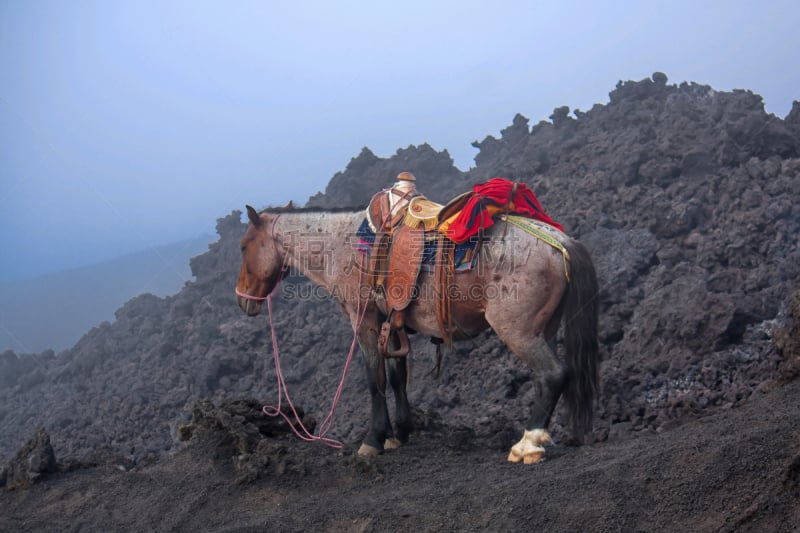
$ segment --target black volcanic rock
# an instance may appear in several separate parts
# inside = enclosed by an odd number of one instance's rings
[[[403,149],[385,159],[365,149],[331,180],[325,191],[309,199],[308,206],[327,207],[364,205],[373,193],[390,185],[401,170],[415,172],[420,190],[440,202],[498,175],[527,182],[550,214],[593,251],[600,281],[601,395],[597,404],[595,440],[622,438],[635,431],[659,431],[699,412],[735,406],[796,374],[797,292],[800,278],[800,147],[798,103],[784,120],[765,113],[761,97],[747,91],[722,92],[696,83],[669,84],[665,75],[656,72],[651,79],[617,84],[608,102],[570,116],[568,107],[555,108],[550,120],[532,126],[519,114],[500,135],[477,142],[476,167],[464,173],[455,168],[449,155],[425,145]],[[115,322],[100,324],[62,354],[0,355],[0,463],[11,456],[38,426],[46,427],[59,456],[83,456],[103,447],[114,448],[133,462],[181,447],[178,428],[190,418],[193,406],[204,398],[216,405],[245,396],[275,404],[276,384],[267,318],[245,318],[233,296],[240,261],[238,242],[245,228],[238,211],[218,220],[219,240],[190,262],[196,279],[173,297],[137,296],[119,310]],[[488,332],[447,354],[440,379],[429,377],[433,349],[425,339],[414,339],[413,406],[454,426],[466,428],[476,444],[505,449],[527,420],[534,392],[529,372]],[[327,413],[353,332],[334,303],[296,276],[286,279],[274,301],[274,321],[283,369],[294,400],[306,406],[308,415],[321,420]],[[369,406],[361,368],[348,373],[333,432],[341,440],[357,442],[366,429]],[[560,410],[552,420],[556,438],[564,437]]]
[[[444,201],[450,197],[454,191],[467,187],[459,170],[454,166],[453,161],[447,151],[437,152],[428,144],[417,146],[412,145],[404,149],[400,149],[391,157],[386,159],[378,158],[367,148],[363,148],[360,154],[351,160],[344,171],[336,173],[330,181],[324,193],[318,193],[310,198],[306,205],[310,207],[365,207],[375,193],[391,186],[400,172],[407,171],[411,172],[417,177],[417,187],[433,200]]]
[[[788,129],[792,132],[796,140],[800,141],[800,101],[793,101],[792,108],[789,113],[784,119],[784,123]]]
[[[10,489],[29,486],[38,481],[42,475],[58,471],[58,467],[53,449],[50,443],[49,435],[43,429],[39,429],[36,433],[15,455],[0,474],[0,486],[4,485]]]
[[[786,314],[788,315],[784,325],[777,327],[772,332],[776,347],[783,359],[779,371],[779,377],[781,381],[790,381],[800,376],[800,288],[791,296]]]

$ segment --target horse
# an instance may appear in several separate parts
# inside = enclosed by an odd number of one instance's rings
[[[592,425],[593,407],[598,385],[598,283],[591,255],[582,243],[555,229],[550,232],[563,246],[562,252],[512,224],[497,223],[486,229],[474,268],[451,277],[452,341],[473,338],[490,327],[511,352],[531,368],[535,389],[531,415],[520,441],[512,446],[507,459],[512,462],[537,463],[544,457],[545,445],[553,443],[548,427],[557,402],[563,393],[573,435],[580,444]],[[388,317],[385,300],[371,291],[364,274],[364,255],[357,247],[356,231],[364,217],[364,210],[328,211],[302,208],[257,210],[247,205],[248,227],[240,242],[242,261],[236,291],[238,304],[249,317],[260,314],[263,302],[292,267],[333,296],[353,325],[364,360],[371,401],[371,421],[357,454],[372,457],[408,442],[413,427],[406,388],[408,374],[406,358],[383,357],[378,347],[380,325]],[[421,271],[418,278],[416,296],[405,310],[405,326],[412,331],[438,340],[442,335],[436,312],[436,290],[434,272]],[[387,375],[395,396],[395,420],[392,426],[386,400]],[[556,350],[556,336],[563,321],[563,357]]]

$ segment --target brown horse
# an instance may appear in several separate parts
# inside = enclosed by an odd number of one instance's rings
[[[557,402],[563,392],[575,435],[580,441],[591,426],[598,379],[597,302],[598,287],[592,259],[583,244],[552,228],[549,234],[563,244],[566,254],[511,224],[497,223],[487,230],[474,269],[454,276],[450,292],[455,340],[473,337],[490,327],[511,351],[531,368],[537,386],[532,414],[521,440],[511,448],[508,461],[534,463],[542,459],[545,444],[552,442],[547,428]],[[285,212],[257,212],[247,205],[249,226],[241,241],[242,264],[236,291],[239,305],[250,317],[260,313],[263,300],[271,293],[289,267],[295,268],[334,297],[354,325],[360,322],[359,310],[367,309],[356,333],[366,364],[371,400],[371,424],[358,453],[372,456],[407,441],[412,425],[406,391],[407,371],[405,358],[385,358],[378,353],[378,332],[387,312],[384,299],[370,291],[362,274],[363,256],[357,249],[355,236],[365,212],[329,212],[298,209]],[[442,337],[436,315],[436,291],[433,272],[421,272],[416,297],[405,311],[405,325],[415,332],[434,338]],[[391,425],[385,394],[387,376],[396,397],[395,427]],[[556,335],[563,319],[565,358],[557,356]]]

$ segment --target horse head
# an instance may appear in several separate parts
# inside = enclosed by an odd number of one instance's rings
[[[246,208],[249,220],[247,231],[240,241],[242,260],[236,291],[239,306],[251,317],[260,314],[262,304],[275,288],[286,272],[280,246],[274,239],[274,224],[278,217],[264,213],[260,214],[248,204]]]

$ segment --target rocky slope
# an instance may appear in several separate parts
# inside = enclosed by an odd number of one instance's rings
[[[765,113],[760,97],[746,91],[720,92],[698,84],[672,85],[658,72],[650,79],[618,84],[608,103],[584,112],[558,108],[549,119],[531,127],[521,114],[499,136],[478,141],[476,167],[465,173],[455,168],[446,152],[411,146],[384,160],[365,149],[308,204],[325,207],[363,205],[373,192],[390,184],[401,169],[415,172],[420,190],[441,202],[494,175],[523,180],[535,191],[547,211],[593,250],[601,283],[602,386],[593,440],[600,443],[668,429],[688,417],[733,408],[795,377],[799,366],[796,292],[800,275],[800,105],[784,119]],[[115,321],[90,330],[74,347],[59,354],[0,354],[0,463],[8,460],[40,426],[46,428],[57,456],[85,457],[108,449],[136,464],[180,448],[177,429],[201,397],[215,401],[246,396],[272,402],[276,391],[266,320],[245,318],[232,297],[239,264],[238,240],[244,230],[238,211],[218,221],[219,240],[190,263],[196,279],[173,297],[138,296],[117,311]],[[424,416],[442,418],[492,449],[505,449],[522,429],[533,386],[526,371],[489,332],[449,353],[440,379],[429,376],[431,349],[423,338],[416,342],[411,400]],[[274,307],[285,375],[294,399],[318,420],[326,414],[353,332],[331,302],[297,278],[288,279]],[[347,442],[357,441],[366,428],[368,408],[361,370],[350,372],[333,431]],[[553,425],[557,439],[564,436],[558,414]]]

